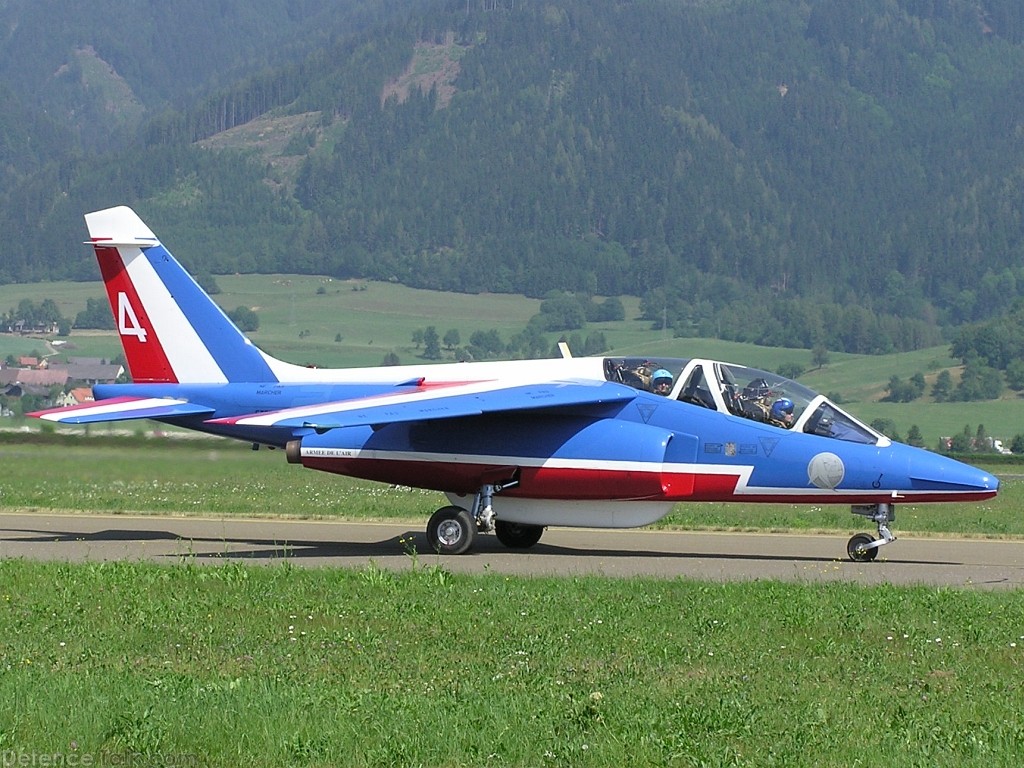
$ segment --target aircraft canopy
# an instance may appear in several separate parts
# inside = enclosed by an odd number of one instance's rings
[[[673,382],[669,396],[684,402],[777,426],[846,441],[883,446],[891,443],[889,439],[844,411],[826,397],[795,381],[771,372],[736,364],[704,359],[650,358],[621,358],[607,357],[604,362],[605,378],[645,391],[654,391],[654,380],[663,369],[672,374]]]

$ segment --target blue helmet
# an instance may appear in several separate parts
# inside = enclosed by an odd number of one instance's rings
[[[784,420],[786,415],[792,415],[794,411],[794,405],[793,401],[787,398],[780,398],[773,403],[770,413],[772,418],[780,421]]]
[[[657,384],[661,380],[666,380],[670,385],[674,379],[672,375],[667,369],[657,369],[652,375],[652,384]]]

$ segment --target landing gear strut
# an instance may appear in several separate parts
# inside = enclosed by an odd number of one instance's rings
[[[428,521],[426,531],[429,547],[440,554],[463,554],[471,548],[477,532],[493,532],[495,525],[495,517],[492,505],[493,495],[502,488],[491,484],[485,484],[475,496],[470,511],[458,506],[446,506],[435,511]]]
[[[429,547],[441,554],[463,554],[471,548],[477,533],[495,533],[500,542],[507,547],[521,549],[531,547],[539,541],[544,530],[543,526],[510,522],[496,519],[492,503],[494,494],[519,483],[514,473],[511,478],[502,483],[484,483],[474,498],[470,510],[457,506],[448,506],[438,509],[429,519],[426,531]]]
[[[495,517],[492,505],[493,495],[501,490],[503,486],[497,486],[493,484],[484,484],[481,488],[480,492],[475,496],[472,509],[472,515],[476,522],[478,530],[482,532],[489,532],[494,531]]]
[[[866,517],[876,523],[878,534],[877,538],[867,533],[857,533],[848,541],[847,550],[849,558],[856,562],[866,562],[873,561],[876,557],[880,547],[890,543],[896,539],[889,529],[888,524],[895,521],[895,513],[893,505],[886,503],[872,505],[855,505],[851,507],[851,513]]]
[[[443,507],[434,512],[427,524],[426,533],[429,547],[440,554],[463,554],[471,548],[477,532],[493,532],[495,527],[495,517],[492,505],[493,495],[503,487],[485,483],[475,497],[470,511],[455,505]]]

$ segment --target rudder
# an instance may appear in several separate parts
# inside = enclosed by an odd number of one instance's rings
[[[132,378],[136,383],[216,383],[277,381],[267,359],[242,333],[174,258],[132,209],[121,206],[86,214],[85,218]]]

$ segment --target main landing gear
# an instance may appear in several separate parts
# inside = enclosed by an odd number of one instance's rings
[[[496,519],[492,504],[493,495],[513,483],[502,484],[484,484],[474,498],[471,511],[454,505],[440,508],[431,515],[426,528],[428,546],[440,554],[463,554],[471,548],[478,532],[494,532],[501,543],[507,547],[515,549],[529,548],[539,541],[544,530],[543,526],[510,522]]]
[[[441,554],[461,554],[465,552],[471,547],[474,540],[477,526],[465,509],[455,506],[447,506],[439,509],[432,514],[427,524],[426,533],[430,547]]]
[[[895,521],[895,511],[893,505],[886,503],[871,505],[855,505],[851,507],[851,512],[868,518],[877,524],[878,538],[867,533],[859,533],[850,538],[847,545],[847,552],[850,559],[856,562],[866,562],[873,561],[876,557],[880,547],[890,543],[896,539],[888,527],[888,523]]]

